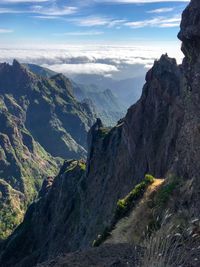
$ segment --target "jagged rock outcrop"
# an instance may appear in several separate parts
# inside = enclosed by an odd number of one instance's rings
[[[48,193],[30,207],[23,223],[4,245],[4,249],[1,258],[3,266],[14,266],[20,262],[24,267],[27,261],[29,266],[55,256],[62,252],[68,252],[89,247],[97,235],[102,233],[105,227],[109,225],[113,218],[117,200],[127,195],[138,182],[142,180],[146,173],[150,173],[158,178],[176,177],[180,181],[176,196],[171,200],[169,208],[172,213],[167,220],[173,222],[176,213],[184,222],[199,215],[200,191],[199,185],[200,155],[200,114],[199,99],[200,95],[199,62],[200,58],[198,46],[194,45],[194,51],[188,47],[197,41],[196,31],[192,30],[188,39],[188,29],[192,29],[199,21],[190,19],[194,10],[197,18],[200,13],[200,7],[197,1],[193,0],[183,14],[183,20],[179,36],[183,42],[183,50],[186,56],[182,65],[178,66],[175,60],[164,55],[156,62],[151,70],[147,73],[142,95],[139,101],[129,109],[127,115],[112,129],[104,128],[99,119],[90,132],[89,137],[90,150],[87,163],[87,169],[83,171],[81,177],[76,173],[81,167],[70,168],[70,172],[63,169]],[[59,214],[58,221],[55,215],[52,220],[48,221],[48,212],[56,214],[60,207],[66,211]],[[31,241],[27,239],[25,246],[21,241],[24,235],[30,237]],[[199,266],[199,258],[198,260],[191,266]],[[64,228],[60,227],[60,221],[64,222]],[[47,236],[47,228],[53,234]],[[13,249],[17,243],[18,250]],[[49,206],[43,208],[47,202]],[[55,200],[54,192],[57,192]],[[66,215],[67,220],[63,221]]]

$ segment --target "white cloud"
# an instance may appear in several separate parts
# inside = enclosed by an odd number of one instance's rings
[[[71,22],[75,22],[77,25],[82,26],[88,27],[95,26],[103,26],[107,25],[112,21],[108,18],[100,17],[83,17],[85,18],[80,18],[72,19]]]
[[[82,74],[97,74],[104,75],[119,71],[118,70],[117,67],[116,67],[112,65],[96,63],[88,63],[84,64],[60,64],[50,65],[44,64],[43,67],[47,67],[56,72],[66,74],[64,75],[69,75],[69,76],[73,74],[73,75]]]
[[[89,27],[98,26],[103,26],[112,27],[119,26],[126,22],[126,20],[122,19],[115,19],[107,17],[94,16],[90,16],[88,17],[74,18],[69,20],[69,21],[74,23],[79,26]]]
[[[102,31],[79,31],[81,32],[76,31],[75,32],[71,32],[57,33],[53,34],[56,36],[92,36],[101,35],[105,33]]]
[[[50,16],[46,15],[36,15],[38,16],[33,16],[33,18],[42,19],[49,20],[60,19],[60,17],[58,16],[54,16],[48,15]]]
[[[75,13],[79,10],[78,9],[77,7],[70,6],[56,7],[52,7],[48,8],[41,6],[33,6],[31,10],[32,13],[35,13],[45,15],[49,18],[51,16],[59,16],[70,15]]]
[[[95,2],[113,3],[128,4],[137,4],[150,3],[154,3],[169,2],[188,2],[191,0],[95,0]]]
[[[175,16],[170,18],[162,17],[157,17],[152,19],[146,20],[137,21],[129,22],[128,22],[123,25],[133,28],[151,27],[158,27],[162,28],[167,27],[178,27],[180,24],[181,20],[180,16]]]
[[[0,28],[0,34],[9,33],[13,33],[13,30],[12,29],[8,29]]]
[[[180,44],[176,43],[170,44],[163,43],[155,45],[150,45],[148,42],[148,45],[129,46],[121,45],[101,45],[97,46],[93,45],[71,46],[64,45],[56,47],[47,46],[42,49],[39,47],[29,49],[17,47],[16,49],[10,48],[0,48],[0,62],[12,62],[14,58],[24,63],[31,63],[41,65],[58,72],[62,72],[70,76],[77,74],[84,73],[101,74],[105,76],[112,75],[113,78],[117,79],[132,78],[142,74],[144,75],[146,71],[146,68],[150,68],[153,64],[155,59],[159,59],[162,54],[167,52],[171,57],[175,57],[180,64],[183,56],[180,50]],[[42,43],[41,47],[43,47]]]
[[[19,9],[7,7],[6,8],[0,7],[0,14],[14,14],[23,13],[21,14],[27,13],[31,14],[31,13],[35,14],[39,14],[34,16],[34,17],[42,19],[56,19],[61,17],[62,16],[75,14],[78,10],[78,8],[76,7],[71,6],[53,7],[55,6],[50,7],[46,7],[38,5],[33,5],[35,6],[32,6],[28,9]]]
[[[170,7],[172,8],[161,8],[147,11],[147,13],[153,13],[157,14],[162,13],[170,12],[174,10],[174,7]]]

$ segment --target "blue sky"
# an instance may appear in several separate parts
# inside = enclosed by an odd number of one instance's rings
[[[124,0],[40,0],[36,1],[32,0],[0,0],[0,42],[5,44],[10,42],[25,43],[37,42],[56,43],[62,42],[75,43],[85,42],[94,43],[125,43],[132,44],[136,42],[157,41],[162,39],[162,41],[171,41],[175,40],[179,26],[181,13],[189,1],[172,1]]]
[[[99,74],[119,79],[123,79],[135,76],[144,76],[146,72],[153,64],[154,60],[158,59],[163,53],[167,53],[181,62],[183,55],[180,50],[180,43],[177,38],[181,18],[181,14],[189,1],[138,0],[34,0],[0,0],[0,62],[11,62],[15,58],[21,62],[33,63],[50,68],[55,71],[65,73],[67,76],[85,73]]]

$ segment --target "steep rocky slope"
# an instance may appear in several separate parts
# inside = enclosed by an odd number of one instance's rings
[[[0,195],[0,206],[1,204],[0,217],[1,221],[0,228],[0,238],[6,237],[10,232],[21,220],[27,204],[34,199],[41,185],[42,181],[45,177],[56,175],[60,167],[61,159],[54,157],[72,157],[77,158],[86,156],[86,142],[87,132],[94,119],[93,114],[88,105],[77,102],[73,96],[70,81],[61,75],[56,75],[49,79],[45,79],[30,72],[16,61],[14,61],[12,66],[5,63],[0,64],[0,176],[1,180]],[[16,209],[21,211],[16,216]],[[22,193],[23,197],[14,198],[17,195],[21,196]],[[15,201],[16,207],[13,205]],[[16,208],[20,205],[20,209]]]
[[[104,128],[100,120],[91,128],[88,138],[90,149],[86,170],[79,176],[80,166],[77,173],[72,167],[64,166],[48,194],[30,207],[24,222],[8,240],[6,244],[6,252],[2,256],[3,262],[9,260],[8,266],[12,266],[22,260],[25,267],[28,262],[36,263],[55,256],[64,251],[72,251],[90,246],[98,234],[102,233],[112,220],[118,199],[124,197],[135,185],[141,181],[146,173],[151,173],[158,177],[164,177],[175,159],[175,145],[178,133],[183,120],[183,113],[179,99],[181,83],[180,82],[181,72],[175,61],[164,55],[154,66],[147,75],[142,97],[137,104],[130,108],[125,118],[113,129]],[[13,252],[13,246],[19,248]],[[24,236],[29,237],[24,243]],[[58,210],[63,210],[58,215]]]
[[[0,239],[6,237],[21,221],[27,204],[34,199],[41,185],[43,179],[47,176],[53,176],[57,174],[61,161],[62,160],[54,158],[43,149],[39,143],[35,141],[30,133],[24,125],[24,113],[22,109],[11,95],[0,95],[0,174],[0,207],[1,205],[0,214]]]
[[[32,204],[27,213],[24,221],[11,237],[3,245],[0,263],[4,266],[33,266],[37,263],[57,256],[61,253],[71,252],[80,249],[84,249],[92,245],[93,240],[111,224],[114,216],[118,200],[125,197],[143,178],[146,173],[150,173],[158,178],[165,178],[166,182],[148,203],[152,213],[153,221],[147,221],[146,229],[152,226],[151,231],[163,232],[162,241],[167,231],[172,225],[176,228],[181,226],[193,236],[199,236],[199,225],[190,231],[190,220],[194,223],[198,222],[199,212],[200,190],[199,185],[200,133],[199,129],[200,121],[199,92],[200,80],[200,53],[198,32],[200,12],[200,3],[196,0],[192,0],[188,7],[184,12],[179,37],[183,42],[182,48],[185,54],[185,58],[181,66],[177,66],[176,61],[164,54],[160,59],[146,75],[146,80],[140,100],[128,110],[127,116],[111,129],[105,128],[100,120],[95,123],[89,132],[88,141],[90,148],[86,167],[83,162],[66,162],[49,191],[36,202]],[[191,246],[186,236],[184,240],[186,247],[176,245],[179,249],[171,254],[180,254],[182,248],[183,255],[189,255],[188,250]],[[184,266],[198,267],[200,263],[198,254],[194,254]],[[176,235],[181,236],[180,232],[175,232],[171,242],[176,241]],[[134,233],[134,224],[131,232]]]

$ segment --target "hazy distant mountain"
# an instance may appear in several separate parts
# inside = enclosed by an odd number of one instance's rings
[[[73,88],[74,94],[79,101],[83,101],[86,99],[90,99],[92,102],[94,106],[99,117],[101,118],[105,125],[112,125],[116,124],[118,120],[122,118],[125,115],[126,111],[125,105],[123,105],[119,99],[113,94],[111,90],[107,89],[103,91],[100,90],[97,85],[89,85],[79,84],[73,83]]]
[[[91,107],[97,114],[97,116],[101,118],[105,125],[112,125],[116,124],[118,120],[122,118],[125,115],[127,107],[129,107],[129,104],[123,104],[128,101],[123,101],[123,91],[121,95],[119,91],[120,98],[115,94],[111,90],[107,89],[106,83],[104,89],[103,84],[83,84],[85,83],[79,84],[71,80],[72,85],[72,89],[73,93],[77,100],[85,103],[87,102]],[[41,67],[33,64],[24,64],[29,70],[38,75],[49,78],[56,74],[56,73],[46,68]],[[87,99],[92,101],[85,101]]]
[[[111,90],[113,94],[117,96],[119,101],[122,106],[127,108],[134,103],[140,98],[142,92],[142,88],[144,84],[144,76],[122,80],[115,80],[109,77],[106,77],[102,75],[83,74],[79,75],[78,75],[73,78],[76,83],[87,85],[91,87],[98,87],[98,91],[103,91],[107,89]]]

